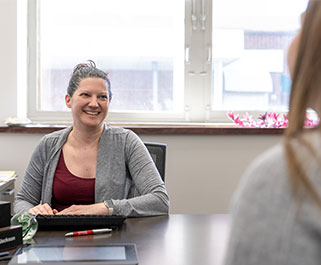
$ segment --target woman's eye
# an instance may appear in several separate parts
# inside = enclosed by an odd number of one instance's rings
[[[104,100],[107,100],[107,96],[105,95],[101,95],[100,98]]]

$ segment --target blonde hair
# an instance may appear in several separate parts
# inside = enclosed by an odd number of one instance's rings
[[[288,120],[289,120],[288,127],[285,131],[285,148],[292,188],[295,197],[298,198],[300,192],[307,191],[318,204],[321,208],[321,198],[314,188],[307,175],[292,146],[292,140],[296,138],[317,160],[316,153],[310,144],[303,139],[304,128],[306,116],[306,110],[320,94],[321,86],[321,0],[310,0],[306,11],[303,25],[301,31],[301,36],[297,53],[292,79],[292,84]]]

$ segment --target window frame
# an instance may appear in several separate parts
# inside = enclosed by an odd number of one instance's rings
[[[70,112],[62,111],[50,111],[38,110],[40,97],[39,95],[40,91],[39,87],[40,85],[39,79],[40,73],[39,67],[40,63],[39,56],[39,46],[41,45],[38,38],[38,34],[40,25],[37,23],[40,15],[38,6],[40,0],[29,0],[28,3],[28,45],[28,87],[27,110],[27,115],[32,121],[39,122],[62,123],[68,123],[72,122],[72,117]],[[183,109],[181,112],[174,113],[168,112],[149,112],[145,111],[129,112],[112,112],[110,110],[106,119],[111,122],[118,122],[122,123],[127,122],[185,122],[185,117]]]
[[[227,124],[232,122],[227,117],[227,111],[212,110],[213,99],[212,82],[213,65],[212,60],[212,8],[213,0],[185,0],[185,40],[184,47],[185,51],[184,74],[184,99],[183,108],[180,113],[154,112],[145,112],[141,111],[133,112],[109,112],[106,120],[115,123],[203,123]],[[42,0],[28,0],[28,74],[28,84],[27,115],[33,122],[68,123],[72,122],[71,112],[61,111],[38,111],[40,90],[39,73],[40,56],[38,48],[40,44],[38,37],[39,26],[37,23],[39,16],[38,2]],[[266,112],[266,109],[261,111],[250,111],[250,113],[255,119],[261,114]],[[205,30],[202,29],[202,18],[205,17]],[[241,117],[247,111],[240,111],[235,110]],[[196,30],[193,30],[193,21],[196,21]]]

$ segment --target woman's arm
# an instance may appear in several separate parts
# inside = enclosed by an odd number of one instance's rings
[[[23,211],[29,211],[29,209],[41,203],[41,199],[42,185],[45,160],[44,146],[45,142],[44,137],[34,151],[31,158],[26,171],[22,185],[15,199],[14,204],[14,212],[17,213]]]
[[[138,192],[138,196],[133,198],[120,200],[111,200],[107,202],[113,209],[113,214],[117,214],[127,216],[147,216],[168,214],[169,210],[169,198],[165,186],[151,157],[146,147],[137,135],[132,132],[129,132],[126,139],[125,148],[125,153],[127,165],[131,176]]]

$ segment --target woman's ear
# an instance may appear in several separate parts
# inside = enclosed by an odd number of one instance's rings
[[[71,96],[68,94],[66,94],[65,97],[65,102],[67,107],[70,108],[71,108]]]

